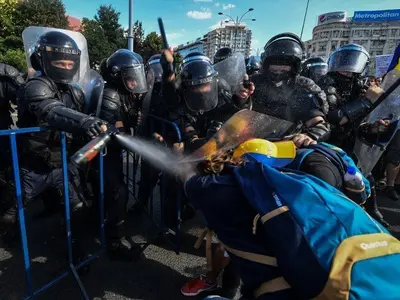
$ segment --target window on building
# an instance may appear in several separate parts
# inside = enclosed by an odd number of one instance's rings
[[[398,29],[392,29],[391,31],[391,35],[392,37],[396,37],[397,35]]]
[[[350,31],[348,30],[346,30],[342,32],[342,37],[347,38],[350,36]]]

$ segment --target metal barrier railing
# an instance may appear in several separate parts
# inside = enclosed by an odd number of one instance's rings
[[[170,228],[167,227],[164,221],[164,210],[165,200],[168,202],[166,180],[169,176],[160,172],[158,183],[153,189],[150,195],[149,204],[147,208],[147,212],[150,218],[160,231],[162,233],[168,233]],[[148,127],[150,135],[157,131],[155,131],[156,124],[160,125],[161,132],[157,132],[169,143],[170,136],[167,138],[167,127],[169,127],[173,136],[172,141],[180,143],[182,140],[181,133],[177,124],[153,115],[148,115],[146,124]],[[127,179],[128,191],[129,189],[128,197],[129,199],[129,195],[133,196],[137,202],[139,201],[136,186],[136,174],[139,164],[139,157],[134,153],[126,152],[126,171],[125,178]],[[173,246],[176,253],[179,254],[181,242],[181,212],[182,194],[179,188],[176,201],[177,205],[176,211],[177,217],[176,224],[176,228],[172,228],[175,234],[167,236],[175,238],[171,239],[167,239]],[[131,161],[133,165],[133,169],[131,173],[130,172]],[[159,189],[158,193],[154,190],[157,186]],[[159,212],[156,216],[155,211]],[[156,193],[158,197],[155,196]]]
[[[39,288],[35,290],[32,285],[31,264],[28,245],[24,211],[22,196],[21,181],[19,167],[18,152],[16,136],[19,134],[26,134],[45,131],[49,129],[45,127],[33,127],[11,130],[0,130],[0,136],[9,136],[11,149],[13,173],[14,173],[14,181],[16,189],[16,195],[19,226],[21,237],[27,289],[27,296],[23,299],[31,299],[40,293],[71,274],[78,285],[81,293],[84,299],[90,299],[83,285],[77,272],[79,269],[88,264],[98,257],[104,249],[104,196],[103,161],[103,155],[99,155],[99,175],[100,187],[99,195],[100,229],[100,241],[101,247],[99,251],[75,266],[73,260],[72,244],[71,221],[68,182],[68,172],[66,140],[65,132],[61,132],[61,152],[62,164],[63,186],[65,209],[65,223],[67,239],[68,265],[69,270],[60,275],[56,278]]]

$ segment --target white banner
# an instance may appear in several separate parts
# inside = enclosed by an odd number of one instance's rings
[[[386,73],[393,58],[393,55],[378,55],[380,56],[376,56],[376,60],[375,77],[380,77],[384,75]]]

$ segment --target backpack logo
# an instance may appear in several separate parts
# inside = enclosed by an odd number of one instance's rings
[[[272,195],[274,199],[277,206],[279,207],[283,206],[281,201],[277,194],[276,193],[272,193],[274,194]]]
[[[380,241],[372,243],[361,243],[360,246],[363,250],[367,250],[376,248],[381,247],[387,247],[389,242],[385,241],[378,242]]]

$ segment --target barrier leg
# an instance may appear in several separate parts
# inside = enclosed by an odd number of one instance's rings
[[[70,211],[69,192],[68,169],[66,147],[66,137],[64,132],[61,132],[61,143],[62,147],[61,151],[62,157],[62,163],[63,179],[64,191],[65,213],[65,221],[67,238],[68,256],[68,263],[70,271],[74,277],[76,282],[80,289],[82,295],[85,300],[89,300],[90,299],[87,293],[73,264],[72,247],[72,239],[70,219]]]
[[[100,234],[101,250],[103,250],[105,246],[105,237],[104,218],[105,220],[104,213],[104,181],[103,170],[104,172],[103,155],[104,153],[103,150],[99,156],[99,183],[100,181],[99,202],[100,222]]]
[[[28,295],[29,295],[28,299],[31,299],[33,297],[34,293],[32,286],[31,269],[27,238],[24,211],[20,178],[18,157],[17,152],[16,134],[10,134],[10,140],[12,155],[12,159],[14,178],[16,189],[16,195],[18,211],[19,225],[21,236],[23,255],[25,270],[25,274],[27,286]]]

